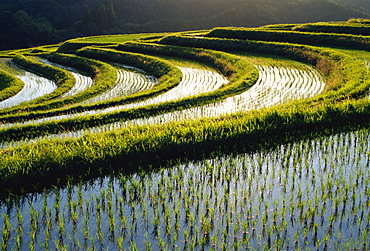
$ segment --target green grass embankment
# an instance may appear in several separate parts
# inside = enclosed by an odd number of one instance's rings
[[[90,46],[96,46],[105,47],[116,46],[117,43],[122,43],[130,41],[139,40],[148,40],[157,39],[169,34],[167,33],[140,33],[138,34],[127,34],[109,35],[105,35],[85,37],[68,40],[63,43],[59,47],[57,51],[60,53],[73,53],[78,50]]]
[[[21,91],[24,86],[24,83],[19,79],[5,71],[0,69],[0,102],[11,97],[15,95],[20,91]]]
[[[260,29],[267,30],[278,30],[295,31],[304,32],[321,33],[325,33],[348,34],[355,35],[370,36],[370,23],[368,19],[351,19],[347,21],[322,22],[311,23],[289,24],[276,24],[268,25],[260,27]]]
[[[302,44],[310,45],[342,47],[355,49],[368,50],[370,49],[370,37],[368,36],[353,35],[347,34],[322,33],[302,32],[279,30],[266,30],[260,29],[238,28],[215,28],[205,35],[206,37],[225,38],[249,40],[265,41],[278,42]]]
[[[117,44],[115,43],[108,43],[100,42],[86,41],[82,41],[70,40],[72,41],[67,41],[62,44],[58,49],[57,52],[60,53],[73,53],[78,50],[88,46],[114,46]]]
[[[351,23],[349,20],[348,22],[344,22],[326,23],[325,22],[313,23],[302,24],[294,26],[291,30],[296,31],[304,32],[323,33],[328,33],[349,34],[356,35],[369,36],[370,34],[370,26],[367,22],[367,24],[361,23]]]
[[[245,64],[236,56],[231,57],[227,54],[219,51],[207,50],[207,51],[189,47],[171,46],[158,44],[148,43],[132,42],[128,42],[123,44],[119,44],[116,49],[118,50],[135,52],[153,55],[167,56],[172,57],[182,58],[199,62],[204,63],[219,70],[224,76],[231,78],[230,81],[232,81],[232,77],[236,74],[235,78],[241,78],[238,72],[242,72],[242,67],[244,67],[239,64]]]

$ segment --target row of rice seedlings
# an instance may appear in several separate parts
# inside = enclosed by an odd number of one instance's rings
[[[363,61],[368,71],[369,69],[370,71],[370,53],[366,51],[354,50],[349,50],[341,49],[341,51],[346,53],[357,58],[358,58]],[[370,90],[369,88],[369,92],[370,94]],[[370,98],[370,95],[369,96]]]
[[[180,67],[183,76],[182,80],[178,86],[161,95],[149,100],[144,101],[137,103],[129,104],[125,106],[114,108],[112,109],[126,109],[139,107],[161,103],[176,100],[193,96],[213,91],[219,88],[224,84],[228,83],[228,80],[220,74],[210,70]]]
[[[9,64],[12,68],[21,73],[14,75],[18,78],[25,83],[25,84],[21,91],[15,95],[1,102],[0,103],[0,109],[2,109],[14,106],[20,104],[24,102],[33,100],[37,98],[51,93],[57,89],[57,85],[52,81],[46,78],[24,70],[18,67],[14,64]]]
[[[172,167],[147,173],[143,171],[132,174],[118,174],[114,176],[104,177],[76,185],[68,184],[66,188],[53,189],[8,203],[2,202],[0,210],[0,220],[3,224],[0,228],[0,242],[4,250],[10,250],[16,247],[34,249],[66,249],[70,250],[105,249],[160,250],[174,249],[207,250],[245,249],[260,250],[307,249],[311,250],[356,249],[366,250],[369,246],[370,208],[369,166],[370,160],[370,131],[365,130],[283,145],[272,150],[263,150],[259,152],[227,156],[176,165]]]
[[[177,100],[183,98],[197,95],[203,93],[209,92],[217,89],[223,84],[228,83],[227,79],[219,74],[209,70],[201,70],[192,68],[188,68],[180,67],[183,74],[183,78],[179,85],[165,93],[154,98],[136,103],[113,107],[108,108],[96,111],[95,110],[83,112],[76,115],[65,115],[69,117],[73,116],[77,116],[92,115],[97,113],[101,114],[108,113],[114,111],[133,108],[142,107],[154,104],[157,104],[169,101]],[[54,119],[67,118],[64,116],[60,116],[52,118]]]
[[[260,71],[260,78],[254,86],[244,93],[228,98],[223,101],[197,108],[192,108],[191,110],[203,109],[203,111],[193,112],[196,114],[203,114],[200,116],[205,116],[206,113],[210,114],[206,117],[217,116],[230,113],[255,109],[259,109],[285,103],[289,101],[313,97],[314,96],[321,93],[324,89],[325,84],[322,80],[321,75],[316,71],[312,69],[301,70],[293,68],[281,68],[266,66],[257,66]]]
[[[84,75],[79,72],[75,69],[71,67],[58,64],[42,58],[38,58],[39,61],[45,64],[51,65],[54,66],[70,71],[71,73],[74,77],[76,81],[74,86],[59,98],[60,99],[66,98],[77,94],[86,90],[92,86],[94,82],[92,78]]]
[[[113,111],[145,106],[164,102],[173,100],[177,100],[181,98],[192,96],[202,93],[209,92],[213,90],[218,89],[222,84],[227,83],[227,79],[219,74],[209,70],[202,70],[190,68],[185,68],[181,67],[184,77],[180,84],[176,87],[165,93],[154,98],[136,103],[108,108],[100,110],[93,110],[75,114],[69,114],[45,118],[37,120],[28,121],[20,123],[4,124],[0,125],[3,127],[9,127],[17,125],[34,124],[41,123],[47,121],[54,120],[58,120],[80,116],[109,113]],[[151,83],[151,77],[149,81]]]
[[[158,79],[153,76],[148,75],[144,72],[136,68],[122,65],[119,65],[120,68],[117,68],[117,78],[116,83],[113,88],[102,94],[81,103],[82,104],[90,104],[96,102],[104,101],[109,100],[116,98],[125,96],[147,90],[153,87],[157,83]]]

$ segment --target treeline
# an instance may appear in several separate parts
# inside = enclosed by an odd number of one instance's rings
[[[176,31],[199,29],[207,29],[219,26],[257,26],[275,23],[294,23],[339,20],[346,20],[350,18],[370,18],[370,5],[356,0],[347,1],[311,0],[290,1],[286,0],[262,0],[258,1],[246,0],[231,0],[227,1],[221,0],[154,0],[53,0],[48,1],[42,0],[0,0],[0,50],[30,47],[46,44],[52,44],[76,37],[103,34]]]

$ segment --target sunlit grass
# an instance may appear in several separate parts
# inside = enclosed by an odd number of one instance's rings
[[[167,33],[141,33],[139,34],[127,34],[111,35],[93,36],[74,39],[71,41],[88,42],[95,42],[114,43],[121,43],[129,41],[142,39],[149,38],[155,36],[164,36],[169,34]]]

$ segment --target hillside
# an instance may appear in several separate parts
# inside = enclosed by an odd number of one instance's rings
[[[74,1],[68,0],[57,1],[36,0],[31,2],[26,0],[0,0],[0,49],[25,48],[45,44],[57,43],[70,38],[90,35],[105,34],[149,32],[175,31],[212,28],[218,26],[244,26],[249,27],[277,23],[295,23],[323,21],[346,20],[350,18],[370,18],[370,2],[362,0],[343,1],[315,0],[290,1],[286,0],[264,0],[260,1],[246,0],[237,0],[227,1],[217,0],[207,1],[185,0],[178,1],[170,0],[159,0],[155,1],[143,0],[134,1],[130,0],[121,1],[115,0],[78,0]]]

